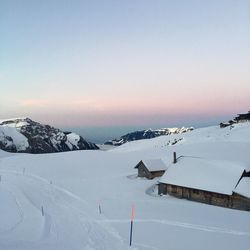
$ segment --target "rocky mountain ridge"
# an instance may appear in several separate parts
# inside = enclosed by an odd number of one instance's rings
[[[122,136],[118,139],[110,140],[104,143],[106,145],[120,146],[121,145],[127,142],[132,141],[144,139],[149,139],[164,135],[177,134],[185,133],[186,132],[191,131],[195,128],[192,127],[188,128],[183,127],[181,128],[166,128],[156,129],[154,130],[150,129],[132,132]]]
[[[0,149],[10,152],[14,152],[37,153],[50,153],[70,151],[78,150],[82,150],[99,149],[94,143],[88,142],[83,138],[75,133],[69,132],[64,132],[57,128],[55,128],[49,125],[43,125],[28,118],[13,118],[15,119],[0,120]]]

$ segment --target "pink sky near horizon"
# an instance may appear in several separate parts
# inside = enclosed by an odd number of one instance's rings
[[[228,116],[229,118],[241,112],[248,112],[249,104],[248,93],[243,100],[241,95],[238,99],[217,97],[215,98],[210,96],[197,98],[191,98],[181,101],[182,98],[167,98],[158,102],[152,99],[148,99],[146,106],[144,97],[137,100],[125,100],[117,103],[117,100],[102,100],[96,101],[90,100],[58,99],[60,100],[38,99],[31,99],[21,100],[16,107],[16,115],[28,117],[32,119],[37,119],[45,123],[52,123],[58,126],[119,126],[124,125],[129,126],[134,125],[172,123],[170,124],[185,122],[185,120],[195,123],[200,120],[205,120],[211,118],[215,118]],[[203,101],[205,97],[208,101]],[[9,117],[0,117],[4,119]]]

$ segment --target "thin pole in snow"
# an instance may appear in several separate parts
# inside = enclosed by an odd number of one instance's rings
[[[42,216],[44,216],[44,210],[43,205],[41,208]]]
[[[132,245],[132,241],[133,231],[133,227],[134,213],[134,208],[135,208],[134,204],[132,205],[131,218],[130,233],[130,247]]]
[[[101,209],[101,205],[99,203],[98,209],[99,207],[99,214],[101,214],[102,213]]]

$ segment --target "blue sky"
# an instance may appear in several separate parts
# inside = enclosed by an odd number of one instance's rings
[[[9,1],[1,0],[0,5],[0,30],[1,34],[0,47],[0,82],[1,86],[0,119],[15,116],[27,116],[40,121],[62,126],[110,126],[118,125],[167,124],[216,121],[250,109],[250,1],[224,1],[220,0],[212,1],[169,1],[149,0],[105,1],[56,1]]]

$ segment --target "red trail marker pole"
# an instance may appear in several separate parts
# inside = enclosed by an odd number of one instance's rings
[[[131,215],[131,219],[130,234],[130,247],[132,245],[132,241],[133,231],[133,227],[134,213],[134,209],[135,207],[133,203],[132,208]]]

